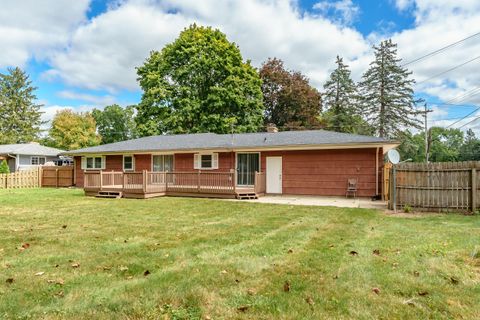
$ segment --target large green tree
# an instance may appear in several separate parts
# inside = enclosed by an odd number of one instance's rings
[[[418,113],[415,109],[415,105],[418,101],[414,100],[414,95],[413,86],[415,81],[410,78],[411,73],[400,65],[401,59],[397,59],[397,45],[390,40],[386,40],[381,42],[379,46],[373,46],[375,58],[370,64],[369,69],[365,72],[359,85],[363,112],[371,125],[376,128],[377,134],[381,137],[393,138],[400,132],[406,128],[420,128],[421,122],[417,117]]]
[[[480,139],[476,137],[475,133],[472,129],[468,129],[466,133],[465,140],[463,144],[460,149],[460,151],[459,160],[464,161],[469,161],[473,160],[477,161],[480,160]]]
[[[137,107],[138,113],[136,117],[138,131],[142,135],[148,135],[164,133],[185,133],[208,132],[222,133],[237,132],[250,132],[259,130],[263,122],[263,107],[261,87],[261,81],[255,69],[251,66],[249,61],[244,62],[238,46],[228,41],[227,37],[221,31],[207,27],[202,27],[194,24],[184,30],[174,42],[165,46],[160,52],[153,51],[143,65],[137,69],[138,79],[143,92],[141,102]]]
[[[326,125],[326,129],[340,132],[366,134],[372,134],[374,130],[362,117],[358,105],[358,94],[356,85],[351,78],[351,72],[341,57],[337,56],[336,61],[337,68],[331,73],[329,78],[324,85],[323,102],[325,111],[322,117]]]
[[[135,138],[136,134],[134,115],[134,106],[127,106],[125,109],[115,103],[114,105],[106,106],[103,110],[95,109],[91,112],[96,122],[97,130],[100,135],[102,140],[102,144],[111,143]]]
[[[48,145],[65,150],[72,150],[92,146],[99,145],[101,141],[101,137],[97,133],[95,120],[91,113],[77,113],[70,110],[64,110],[57,112],[52,122],[49,132],[49,136],[46,141]]]
[[[297,71],[290,71],[285,69],[283,61],[276,58],[269,58],[262,66],[259,73],[262,80],[262,87],[263,99],[265,107],[265,123],[273,123],[280,127],[296,129],[297,127],[306,128],[311,128],[319,125],[319,121],[321,109],[321,96],[317,89],[311,86],[307,77]]]
[[[34,93],[37,88],[33,86],[27,74],[19,68],[8,68],[6,74],[0,73],[0,144],[22,143],[34,141],[38,138],[40,132],[41,118],[40,105],[35,103],[37,98]]]

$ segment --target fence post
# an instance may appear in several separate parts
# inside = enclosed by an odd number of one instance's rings
[[[42,167],[38,167],[38,182],[37,186],[40,187],[44,186],[43,185],[43,181],[42,181],[43,176],[43,172]]]
[[[471,195],[472,201],[472,213],[474,213],[475,215],[477,204],[477,198],[476,200],[477,194],[477,175],[476,168],[472,168],[471,173],[471,187],[472,197]]]
[[[397,197],[396,182],[396,167],[394,164],[392,167],[392,191],[393,209],[396,214],[397,207],[396,209],[396,206]]]

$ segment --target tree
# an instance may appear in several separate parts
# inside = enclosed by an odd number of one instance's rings
[[[326,110],[323,115],[323,119],[326,123],[326,128],[339,132],[366,134],[372,134],[374,131],[362,117],[359,111],[358,104],[358,94],[356,86],[351,77],[351,72],[346,64],[344,64],[343,59],[337,56],[336,61],[337,67],[331,74],[329,79],[324,85],[323,102]]]
[[[464,136],[462,131],[458,129],[450,128],[448,129],[440,127],[431,127],[429,130],[428,141],[429,139],[429,147],[430,153],[429,160],[433,162],[438,162],[459,161],[460,155],[460,149],[462,145],[464,140]]]
[[[135,130],[134,111],[134,107],[130,106],[123,108],[116,104],[108,106],[106,106],[103,110],[95,109],[91,112],[94,118],[97,126],[97,130],[100,135],[102,140],[102,144],[111,143],[135,138],[136,135]]]
[[[182,31],[177,39],[163,48],[160,52],[153,50],[143,66],[137,68],[138,79],[143,92],[141,102],[137,107],[138,112],[136,122],[140,135],[148,135],[164,133],[185,133],[208,132],[222,133],[239,132],[255,132],[262,126],[263,108],[261,86],[261,81],[255,69],[251,66],[249,61],[244,62],[239,49],[234,43],[229,42],[224,34],[218,30],[207,27],[201,27],[194,24]]]
[[[0,174],[10,173],[10,169],[6,160],[4,159],[0,164]]]
[[[49,131],[48,144],[57,148],[67,150],[71,150],[98,145],[101,141],[101,137],[96,132],[96,125],[95,120],[90,113],[76,113],[70,110],[63,110],[58,112],[57,112],[53,120]]]
[[[409,79],[411,72],[404,68],[398,63],[402,60],[397,58],[397,52],[396,45],[390,40],[382,41],[379,47],[373,46],[375,57],[374,61],[370,63],[369,69],[365,72],[359,85],[362,103],[362,108],[368,122],[376,129],[379,136],[389,138],[395,137],[401,131],[407,127],[420,128],[421,121],[416,118],[419,113],[415,111],[414,107],[417,102],[413,96],[413,86],[415,82],[413,79]]]
[[[7,74],[0,74],[0,144],[24,143],[33,141],[37,139],[40,132],[40,125],[42,125],[40,107],[43,105],[35,104],[36,98],[34,92],[37,88],[33,86],[26,73],[17,67],[7,69]]]
[[[410,130],[405,130],[404,132],[400,132],[397,136],[397,140],[401,141],[401,143],[397,149],[399,151],[402,160],[410,159],[414,162],[421,162],[425,161],[425,152],[424,133],[422,132],[416,134],[412,134]]]
[[[307,128],[319,125],[319,121],[321,109],[321,96],[319,92],[309,84],[309,79],[297,71],[289,71],[285,69],[283,61],[276,58],[269,58],[262,66],[259,73],[262,80],[262,86],[263,100],[265,107],[265,123],[273,123],[281,127],[305,127]]]
[[[459,158],[460,161],[476,161],[480,160],[480,139],[478,139],[475,135],[474,131],[472,129],[468,129],[470,130],[467,130],[465,140],[460,149],[460,153]]]

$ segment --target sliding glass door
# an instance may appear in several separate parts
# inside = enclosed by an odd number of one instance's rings
[[[153,168],[152,168],[154,172],[166,172],[164,171],[172,172],[173,170],[173,155],[154,155],[152,161]]]
[[[260,170],[260,157],[259,153],[237,153],[237,185],[254,185],[255,172]]]

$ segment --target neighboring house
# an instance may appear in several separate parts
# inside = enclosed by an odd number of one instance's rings
[[[276,128],[270,128],[270,132],[238,134],[216,134],[212,133],[152,136],[77,150],[64,153],[75,157],[75,182],[78,187],[84,187],[87,194],[95,195],[95,191],[116,190],[123,191],[123,196],[136,190],[144,196],[150,192],[158,195],[169,194],[180,195],[182,190],[190,195],[221,193],[220,189],[225,187],[225,192],[239,194],[239,190],[272,194],[344,196],[349,178],[357,179],[358,196],[373,196],[381,194],[381,169],[383,165],[384,153],[397,146],[397,142],[380,138],[320,130],[276,132]],[[169,172],[165,175],[154,174]],[[197,176],[191,174],[202,172]]]
[[[63,150],[43,146],[35,142],[20,144],[14,144],[0,145],[0,161],[7,160],[11,172],[22,170],[26,170],[40,166],[41,166],[48,162],[54,162],[59,160],[59,154],[65,151]]]

